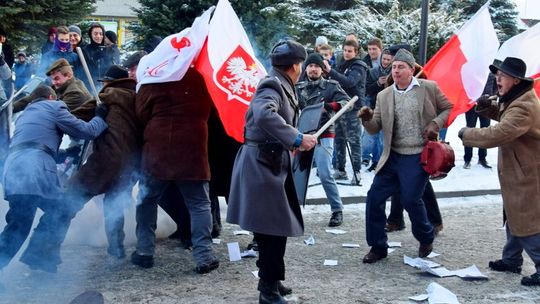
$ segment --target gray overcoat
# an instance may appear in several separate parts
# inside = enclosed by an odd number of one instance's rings
[[[291,173],[291,151],[299,132],[295,127],[298,114],[298,105],[293,84],[288,77],[273,69],[269,74],[267,78],[261,81],[246,113],[245,142],[238,152],[233,169],[230,194],[228,204],[227,222],[240,225],[243,229],[263,234],[278,236],[299,236],[303,234],[304,228],[300,207],[296,195]],[[264,156],[257,143],[276,143],[283,148],[274,159],[278,159],[277,170]]]
[[[14,147],[22,143],[30,142],[47,146],[52,151],[57,151],[64,133],[78,139],[93,139],[103,132],[107,127],[106,122],[99,117],[95,117],[88,123],[78,119],[69,112],[66,104],[62,101],[43,100],[30,103],[21,116],[17,119],[13,139],[10,147]],[[3,181],[5,196],[9,201],[9,196],[22,194],[39,196],[45,199],[56,199],[61,191],[59,180],[56,171],[56,163],[52,156],[41,150],[32,148],[19,150],[9,153],[4,166]]]

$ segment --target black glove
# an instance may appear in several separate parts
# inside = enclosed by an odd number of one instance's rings
[[[486,94],[484,95],[483,95],[476,100],[477,106],[477,107],[484,108],[489,107],[491,106],[492,102],[489,98],[490,96]]]
[[[4,57],[4,55],[2,54],[0,54],[0,66],[2,66],[6,63]]]
[[[67,157],[71,157],[73,158],[78,157],[78,156],[81,151],[81,147],[77,145],[75,146],[70,147],[66,149],[65,148],[65,152],[67,156]]]
[[[103,103],[96,107],[95,112],[95,116],[97,116],[105,120],[106,117],[108,113],[108,106]]]
[[[364,121],[369,121],[372,119],[374,112],[370,107],[366,106],[365,106],[361,108],[357,115],[360,118]]]
[[[423,134],[423,136],[425,140],[433,140],[431,141],[437,140],[439,129],[438,125],[434,122],[432,120],[425,128]]]

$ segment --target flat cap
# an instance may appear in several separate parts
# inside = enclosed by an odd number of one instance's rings
[[[49,66],[47,72],[46,70],[46,75],[49,76],[54,72],[59,69],[63,67],[71,67],[69,63],[66,59],[62,58],[60,58],[54,62]]]
[[[119,65],[112,65],[106,72],[102,79],[97,80],[100,81],[113,81],[118,79],[127,78],[129,77],[128,70],[125,68]]]
[[[306,59],[307,53],[305,49],[302,45],[295,41],[291,40],[285,40],[277,43],[272,49],[270,56],[272,66],[287,66],[302,62]]]
[[[415,59],[411,52],[410,52],[403,48],[402,48],[400,49],[399,49],[394,57],[393,61],[401,61],[406,63],[412,68],[414,68],[416,64]]]
[[[143,57],[148,54],[147,53],[147,52],[143,50],[139,51],[138,51],[132,54],[124,61],[123,66],[129,69],[138,64],[142,57]]]

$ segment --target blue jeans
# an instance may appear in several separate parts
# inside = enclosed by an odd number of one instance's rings
[[[213,255],[211,234],[212,224],[212,219],[210,206],[208,181],[163,181],[150,176],[146,176],[141,191],[141,202],[136,208],[136,229],[137,243],[136,250],[139,255],[153,255],[155,250],[155,231],[157,224],[157,204],[165,189],[170,183],[174,183],[180,192],[189,211],[191,220],[191,235],[193,247],[192,255],[198,265],[208,264],[217,258]]]
[[[320,143],[317,144],[314,151],[314,160],[317,165],[318,174],[322,185],[330,204],[332,212],[342,211],[343,207],[342,201],[340,196],[338,190],[335,180],[332,175],[331,171],[333,150],[334,150],[334,138],[320,138]]]
[[[382,131],[381,131],[374,135],[370,134],[364,129],[362,133],[361,139],[362,151],[362,160],[370,160],[374,163],[378,162],[382,153],[383,143]]]
[[[399,194],[404,208],[408,213],[412,226],[412,232],[415,238],[422,244],[431,244],[434,239],[434,230],[432,224],[429,222],[424,204],[421,198],[428,179],[428,175],[423,169],[420,164],[420,154],[408,155],[402,155],[392,151],[387,161],[382,169],[376,174],[367,196],[366,205],[366,238],[369,246],[383,248],[387,248],[387,235],[385,230],[386,218],[385,210],[386,200],[391,196],[395,194]]]

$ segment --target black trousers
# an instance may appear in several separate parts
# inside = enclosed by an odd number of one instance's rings
[[[259,253],[259,258],[256,263],[259,270],[259,278],[267,282],[273,282],[285,279],[285,271],[284,256],[286,248],[287,237],[267,235],[266,234],[254,233],[254,237],[258,245]]]
[[[465,113],[466,121],[466,127],[476,127],[477,119],[481,120],[480,121],[480,127],[482,128],[490,126],[490,119],[485,117],[479,116],[473,107]],[[464,157],[464,162],[470,162],[472,158],[472,147],[465,146],[464,149],[465,152]],[[479,147],[478,152],[479,160],[485,159],[487,155],[487,150]]]
[[[437,225],[442,224],[442,218],[432,184],[428,180],[422,198],[423,202],[424,202],[428,218],[428,219],[433,226]],[[390,214],[388,215],[387,222],[401,226],[404,226],[403,208],[400,202],[399,194],[397,194],[392,196],[391,201],[391,205]]]

